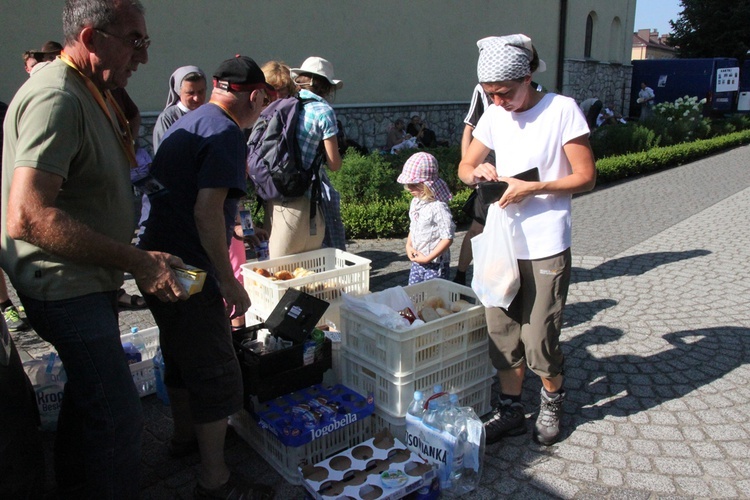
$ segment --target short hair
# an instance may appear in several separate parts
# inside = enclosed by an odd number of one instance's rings
[[[291,76],[291,72],[290,67],[281,61],[272,61],[265,62],[261,69],[263,72],[267,83],[276,89],[286,88],[290,96],[296,94],[296,86]]]
[[[145,13],[145,9],[139,0],[66,0],[63,12],[63,29],[64,39],[66,44],[73,43],[77,38],[79,34],[84,27],[91,26],[95,28],[103,28],[116,23],[118,20],[119,8],[123,5],[133,5],[141,14]]]
[[[400,124],[404,124],[404,120],[400,118],[399,118],[394,121],[394,125]]]
[[[325,97],[335,92],[335,86],[324,77],[311,73],[299,73],[296,79],[297,86],[309,86],[310,90],[318,96]],[[301,77],[305,80],[300,81]]]

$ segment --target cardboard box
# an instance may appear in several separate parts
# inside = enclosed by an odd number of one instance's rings
[[[405,445],[391,436],[388,432],[384,431],[373,438],[334,456],[312,465],[299,468],[303,478],[303,485],[314,499],[377,499],[381,500],[401,498],[431,482],[435,475],[434,469],[416,454],[408,450]],[[399,485],[389,487],[385,485],[382,476],[383,472],[401,475],[404,481]]]
[[[191,295],[198,293],[202,290],[206,277],[206,272],[200,269],[188,265],[186,268],[173,268],[174,271],[178,279],[188,292]]]
[[[285,395],[259,405],[256,409],[259,425],[273,433],[285,446],[297,447],[323,437],[341,428],[366,418],[373,413],[375,407],[373,397],[365,397],[340,384],[329,387],[317,384]]]

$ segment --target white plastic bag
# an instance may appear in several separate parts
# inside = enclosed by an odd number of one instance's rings
[[[422,320],[416,319],[411,325],[408,320],[400,315],[398,311],[409,308],[414,316],[417,317],[416,306],[401,286],[397,286],[378,292],[362,296],[356,297],[346,293],[342,295],[344,306],[377,323],[394,330],[402,330],[415,327],[424,324]]]
[[[494,202],[489,208],[484,231],[471,240],[474,262],[474,272],[471,286],[477,296],[485,307],[499,307],[507,309],[516,295],[520,287],[520,275],[513,243],[509,216]]]

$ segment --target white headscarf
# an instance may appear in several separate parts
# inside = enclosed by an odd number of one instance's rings
[[[198,73],[203,76],[203,79],[206,80],[205,74],[201,69],[196,66],[183,66],[174,71],[170,78],[169,84],[170,88],[165,109],[180,102],[180,94],[182,82],[185,77],[186,76],[191,73]]]
[[[530,64],[533,58],[533,48],[531,39],[524,34],[515,34],[498,37],[489,37],[482,39],[477,42],[479,49],[479,57],[477,69],[479,83],[507,81],[522,78],[531,73]],[[546,64],[540,60],[538,70],[539,72],[546,70]]]

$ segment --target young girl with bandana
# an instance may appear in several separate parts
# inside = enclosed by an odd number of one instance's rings
[[[473,133],[473,139],[459,167],[459,178],[470,186],[481,181],[505,181],[509,186],[498,203],[510,218],[514,244],[521,276],[521,287],[509,309],[486,308],[491,360],[497,370],[501,392],[500,403],[485,425],[488,445],[507,435],[518,435],[526,432],[525,411],[520,401],[526,366],[542,379],[540,407],[534,430],[536,441],[549,446],[559,440],[562,406],[566,396],[563,387],[563,355],[559,341],[571,270],[571,200],[573,194],[591,190],[595,183],[594,158],[588,141],[589,129],[582,112],[573,99],[556,94],[536,91],[531,84],[531,74],[543,65],[527,35],[516,35],[486,38],[479,41],[478,80],[492,104],[481,117]],[[533,168],[539,169],[539,182],[526,182],[511,177]],[[484,161],[491,149],[496,152],[497,167]]]
[[[409,285],[435,278],[447,279],[450,265],[450,246],[454,238],[455,226],[447,203],[452,197],[447,184],[438,176],[438,163],[435,157],[425,152],[420,152],[413,155],[405,162],[402,172],[397,179],[413,196],[409,209],[410,229],[406,243],[407,257],[412,261],[409,278]]]

